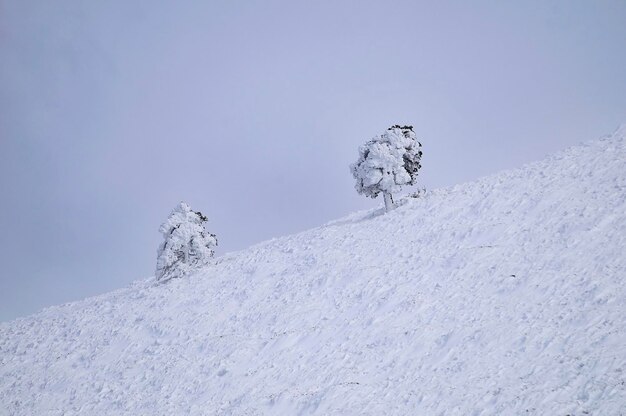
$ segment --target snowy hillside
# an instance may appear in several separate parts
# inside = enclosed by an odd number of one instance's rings
[[[275,239],[220,258],[202,274],[156,286],[153,280],[140,281],[128,288],[83,301],[54,307],[32,316],[0,324],[0,415],[388,415],[502,415],[626,415],[626,127],[611,136],[572,148],[540,162],[412,199],[385,216],[378,210],[363,212],[300,234]]]

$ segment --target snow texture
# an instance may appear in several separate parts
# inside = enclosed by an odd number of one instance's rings
[[[400,191],[403,185],[413,185],[416,180],[422,154],[421,144],[416,138],[411,126],[402,127],[396,125],[391,127],[383,134],[375,137],[359,148],[359,160],[350,166],[351,171],[356,180],[355,187],[358,193],[375,199],[382,192],[386,195],[391,195]]]
[[[589,142],[524,167],[408,199],[386,216],[379,210],[356,213],[316,229],[268,241],[217,259],[218,264],[160,286],[151,278],[105,295],[50,308],[32,316],[0,324],[0,415],[526,415],[626,415],[626,149],[623,128],[610,137]]]
[[[161,281],[166,281],[172,278],[177,278],[185,276],[209,264],[214,254],[214,248],[217,244],[216,236],[207,232],[203,226],[207,219],[201,212],[194,212],[185,202],[180,202],[178,206],[173,210],[166,221],[160,226],[159,230],[164,238],[164,242],[160,245],[157,254],[156,280]]]

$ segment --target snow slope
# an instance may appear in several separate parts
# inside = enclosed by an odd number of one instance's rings
[[[262,243],[249,249],[221,257],[201,274],[156,285],[152,278],[105,295],[47,309],[33,316],[0,324],[0,415],[384,415],[497,415],[626,415],[626,127],[608,137],[569,149],[539,162],[447,189],[434,190],[384,216],[380,210],[358,213],[316,229]]]

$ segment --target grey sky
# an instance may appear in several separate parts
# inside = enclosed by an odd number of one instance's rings
[[[394,123],[412,123],[425,148],[420,186],[431,188],[455,184],[543,157],[548,153],[609,132],[626,119],[626,1],[433,2],[239,1],[200,2],[0,0],[0,298],[0,321],[35,312],[41,307],[77,299],[127,285],[132,280],[152,275],[159,241],[158,226],[180,199],[209,216],[208,228],[219,237],[218,254],[244,248],[261,240],[317,226],[355,210],[383,203],[357,196],[347,166],[357,158],[357,146]]]

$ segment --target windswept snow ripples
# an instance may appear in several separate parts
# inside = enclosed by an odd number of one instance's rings
[[[0,415],[210,415],[317,414],[321,415],[444,414],[475,415],[520,414],[621,415],[626,410],[626,288],[626,149],[623,128],[612,136],[570,149],[537,163],[450,188],[431,191],[418,199],[406,199],[401,207],[384,216],[381,209],[355,214],[313,230],[273,240],[216,259],[216,264],[189,278],[156,285],[152,279],[137,282],[131,287],[79,302],[49,308],[36,315],[0,324]]]

